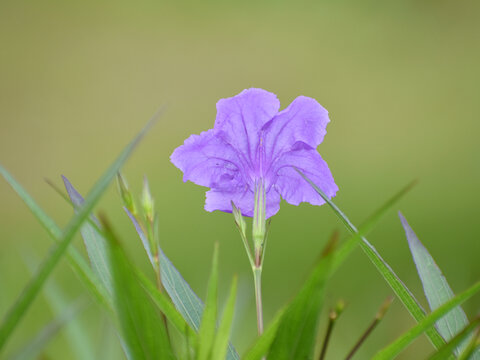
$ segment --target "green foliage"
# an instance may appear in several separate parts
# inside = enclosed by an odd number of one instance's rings
[[[332,254],[331,253],[322,257],[315,266],[307,280],[298,294],[287,308],[280,321],[275,337],[269,351],[269,357],[280,360],[287,359],[299,359],[310,358],[314,348],[318,318],[323,304],[324,289],[329,273]]]
[[[439,307],[420,321],[411,329],[396,340],[390,345],[378,353],[374,358],[376,360],[390,360],[396,356],[415,339],[424,332],[435,324],[436,321],[444,316],[457,306],[459,305],[480,291],[480,282],[477,282],[468,289],[448,301]]]
[[[472,331],[479,327],[480,322],[480,318],[477,317],[446,344],[431,356],[428,360],[442,360],[447,358],[453,354],[460,344],[464,342],[468,338]],[[466,345],[464,351],[468,349],[468,340]]]
[[[135,272],[116,237],[105,219],[101,219],[108,245],[109,265],[113,278],[114,301],[116,313],[120,324],[127,355],[131,360],[175,359],[171,346],[166,326],[158,309],[154,306],[135,276]]]
[[[420,305],[411,292],[399,278],[391,268],[380,255],[374,247],[368,241],[364,236],[359,235],[362,241],[359,243],[362,249],[366,254],[396,294],[416,321],[419,322],[425,318],[425,312]],[[349,231],[353,234],[359,234],[359,232],[353,224],[339,208],[324,194],[322,190],[305,175],[301,171],[297,170],[300,174],[315,190],[330,206]],[[426,333],[434,346],[438,349],[444,344],[444,340],[434,328],[427,328]]]
[[[436,309],[455,296],[446,279],[430,254],[420,241],[402,214],[398,213],[404,228],[413,259],[420,277],[426,297],[432,311]],[[453,309],[453,310],[437,321],[436,326],[439,332],[446,341],[450,340],[464,328],[468,325],[468,319],[460,306]],[[455,350],[456,355],[461,354],[468,342],[468,338],[466,341]]]
[[[15,328],[28,309],[47,279],[66,251],[74,236],[83,224],[111,181],[147,131],[147,127],[125,148],[116,160],[94,186],[86,199],[84,204],[70,221],[59,239],[41,266],[36,274],[29,282],[5,317],[0,328],[0,351]],[[0,166],[0,171],[4,177],[8,178],[8,173]],[[50,222],[47,226],[53,226]]]

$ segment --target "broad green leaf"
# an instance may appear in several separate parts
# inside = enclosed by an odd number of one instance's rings
[[[224,360],[226,356],[228,348],[230,335],[234,316],[235,305],[237,292],[237,277],[234,277],[230,290],[229,296],[226,303],[222,316],[222,319],[219,325],[215,338],[213,345],[212,360]]]
[[[332,254],[328,254],[320,259],[300,291],[289,306],[287,307],[278,327],[275,338],[271,346],[268,356],[269,358],[279,360],[289,359],[293,360],[311,358],[315,341],[317,325],[320,312],[323,304],[324,290],[325,284],[329,274]]]
[[[361,242],[359,243],[362,249],[372,262],[416,321],[419,322],[425,318],[425,312],[421,306],[410,291],[391,268],[380,255],[377,251],[363,235],[361,235],[354,225],[347,217],[331,200],[324,192],[305,175],[301,171],[297,169],[297,171],[315,190],[329,205],[337,216],[345,225],[348,230],[353,234],[360,234]],[[435,328],[427,328],[426,333],[433,345],[438,349],[445,343],[443,339],[436,330]]]
[[[285,309],[283,309],[277,313],[275,317],[266,329],[262,335],[258,337],[252,346],[243,357],[244,360],[261,360],[267,353],[274,339],[276,334],[282,317],[284,313]]]
[[[2,349],[9,337],[36,297],[46,280],[65,253],[77,232],[83,224],[115,175],[128,158],[139,142],[143,137],[149,126],[147,126],[122,152],[116,160],[98,181],[92,189],[86,199],[84,204],[72,218],[62,233],[57,244],[55,244],[36,274],[26,286],[3,320],[0,329],[0,349]]]
[[[59,333],[61,329],[71,321],[81,308],[81,303],[77,301],[72,304],[62,311],[58,317],[47,325],[32,339],[13,355],[8,358],[11,360],[27,360],[36,359],[45,349],[50,341]]]
[[[109,271],[108,264],[106,244],[93,226],[88,220],[81,228],[80,231],[93,269],[107,290],[112,294],[112,276]],[[83,198],[66,177],[62,176],[63,181],[70,200],[74,206],[75,212],[78,212],[84,202]],[[90,214],[90,221],[97,224],[97,220]]]
[[[212,348],[215,337],[215,333],[217,322],[218,292],[218,243],[215,245],[211,272],[208,287],[207,295],[201,324],[198,332],[197,357],[198,360],[206,360],[210,358],[212,352]]]
[[[420,335],[428,329],[433,327],[436,321],[444,316],[453,309],[480,291],[480,282],[478,282],[463,292],[448,301],[439,307],[420,321],[415,326],[384,349],[377,353],[373,360],[390,360],[394,358],[414,340]]]
[[[116,314],[118,318],[129,358],[135,360],[152,359],[174,359],[174,358],[166,328],[160,313],[153,304],[139,283],[134,270],[119,242],[107,222],[101,218],[107,243],[108,259],[113,281],[114,299]]]
[[[412,229],[403,215],[399,213],[400,220],[404,228],[412,256],[422,283],[425,295],[432,311],[454,297],[454,294],[449,285],[446,279],[428,251],[420,241]],[[460,306],[455,308],[444,317],[437,321],[436,326],[441,336],[447,341],[451,339],[468,325],[468,319]],[[460,354],[468,343],[468,338],[455,351],[456,355]]]
[[[176,308],[191,327],[198,333],[203,312],[204,305],[200,299],[191,288],[187,282],[183,278],[179,272],[161,249],[158,250],[162,283],[166,291],[172,300]],[[130,215],[128,209],[125,209],[140,237],[146,237],[141,226],[138,223],[135,217]],[[227,360],[235,360],[239,359],[238,353],[230,343],[229,345],[227,355]]]
[[[442,360],[447,358],[452,355],[452,354],[459,345],[469,337],[471,338],[473,336],[470,336],[473,330],[479,327],[480,322],[480,318],[477,317],[454,337],[446,344],[430,357],[429,360]]]

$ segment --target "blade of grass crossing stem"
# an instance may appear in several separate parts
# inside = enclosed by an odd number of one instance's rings
[[[261,336],[257,338],[252,346],[244,356],[243,359],[246,360],[261,360],[267,353],[274,339],[280,324],[280,321],[283,316],[285,309],[280,310]]]
[[[394,358],[414,340],[420,335],[435,324],[435,322],[456,307],[480,291],[480,282],[478,282],[463,292],[451,299],[429,314],[411,329],[397,339],[391,344],[379,352],[374,358],[376,360],[389,360]]]
[[[121,153],[115,161],[97,182],[87,197],[83,206],[71,219],[62,233],[57,244],[55,244],[33,278],[29,282],[8,312],[2,322],[0,329],[0,350],[1,350],[42,287],[44,283],[60,260],[64,254],[75,235],[89,215],[93,208],[101,197],[111,181],[145,134],[151,124],[150,122],[140,133]]]
[[[108,294],[98,278],[93,272],[83,257],[72,247],[67,248],[67,258],[72,269],[100,304],[106,307],[107,311],[112,309],[111,298]],[[17,194],[24,202],[40,223],[47,231],[49,235],[53,240],[58,242],[60,237],[62,236],[62,231],[48,215],[43,211],[29,194],[25,190],[5,169],[0,166],[0,172],[5,179],[11,186]]]
[[[106,289],[111,293],[112,291],[112,276],[109,272],[107,255],[106,244],[93,226],[88,221],[81,227],[80,231],[93,269],[102,282]],[[84,199],[65,176],[62,176],[62,178],[70,200],[74,206],[75,212],[78,212],[81,207],[84,203]],[[96,219],[90,214],[90,219],[95,223],[97,223]]]
[[[49,323],[29,342],[23,345],[19,351],[8,358],[11,360],[27,360],[39,358],[39,356],[44,350],[50,341],[54,339],[57,334],[61,331],[63,327],[69,323],[81,309],[81,303],[77,301],[70,305],[59,314],[57,318]]]
[[[452,354],[459,345],[468,338],[472,338],[471,334],[475,329],[479,329],[480,319],[479,317],[477,317],[453,338],[446,344],[430,357],[429,360],[443,360],[447,358],[452,355]]]
[[[217,321],[218,293],[218,243],[216,243],[214,249],[211,272],[208,284],[208,290],[202,320],[198,334],[197,355],[197,360],[205,360],[210,359],[213,348],[213,342],[215,338],[215,333]]]
[[[318,318],[322,307],[324,294],[324,288],[329,272],[332,254],[330,253],[320,259],[300,291],[286,310],[282,317],[273,342],[268,353],[268,357],[272,359],[303,359],[310,358],[313,352],[314,348]]]
[[[362,234],[361,239],[360,246],[399,298],[416,321],[419,322],[425,318],[425,312],[411,292],[399,278],[387,263],[383,259],[374,247],[368,241]],[[297,169],[297,171],[330,206],[338,217],[352,234],[359,233],[355,226],[353,224],[339,208],[326,196],[324,192],[305,175],[301,171]],[[428,328],[426,333],[432,343],[438,350],[445,342],[435,328]]]
[[[141,359],[174,359],[168,335],[160,314],[154,306],[141,286],[138,282],[133,268],[119,242],[105,218],[101,219],[108,245],[109,264],[112,272],[115,306],[116,313],[122,330],[122,337],[128,349],[127,351],[131,358],[136,360]]]
[[[235,306],[237,291],[237,278],[236,275],[233,279],[228,298],[222,315],[222,319],[219,325],[215,338],[213,345],[213,351],[211,359],[214,360],[224,360],[226,356],[228,348],[230,335],[234,316]]]
[[[447,301],[453,298],[454,294],[449,285],[446,279],[428,251],[420,241],[411,227],[403,215],[399,213],[400,219],[405,231],[411,253],[423,286],[424,292],[432,311],[436,309]],[[444,317],[437,321],[436,326],[441,336],[447,341],[451,339],[468,325],[468,319],[460,306],[454,309]],[[460,354],[468,343],[468,338],[455,351],[456,355]]]
[[[202,302],[165,254],[161,248],[158,250],[159,256],[160,267],[162,283],[166,291],[172,300],[176,308],[194,331],[199,331],[204,306]],[[135,218],[129,212],[126,208],[127,214],[132,222],[138,234],[141,239],[146,237],[140,225]],[[227,355],[227,360],[239,360],[238,354],[233,346],[229,343]]]

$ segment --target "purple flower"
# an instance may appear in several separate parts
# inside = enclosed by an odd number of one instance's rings
[[[232,200],[245,216],[253,217],[255,202],[255,194],[260,188],[264,194],[267,219],[278,212],[281,197],[291,204],[298,205],[303,201],[315,205],[321,205],[325,202],[298,173],[294,167],[298,168],[320,187],[327,196],[334,197],[338,188],[326,163],[315,148],[323,141],[329,120],[327,111],[315,100],[309,97],[299,96],[285,109],[279,112],[280,104],[275,94],[259,89],[252,88],[243,91],[234,97],[220,100],[217,104],[217,115],[214,128],[197,135],[192,135],[171,154],[171,162],[184,172],[183,181],[189,180],[199,185],[211,188],[206,194],[205,210],[210,211],[219,210],[232,213]]]

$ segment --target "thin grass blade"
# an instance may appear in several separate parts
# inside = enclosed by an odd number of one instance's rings
[[[211,273],[209,278],[207,295],[202,320],[198,334],[197,355],[197,360],[206,360],[210,358],[213,347],[213,343],[215,338],[215,332],[217,323],[218,293],[218,243],[215,245],[212,263]]]
[[[166,291],[172,300],[176,308],[191,327],[193,329],[198,332],[200,327],[204,307],[203,303],[191,288],[173,264],[165,254],[161,248],[158,250],[162,283]],[[147,238],[142,228],[135,218],[126,210],[127,214],[132,222],[140,238]],[[239,360],[238,354],[233,346],[229,344],[227,355],[227,360]]]
[[[211,359],[214,360],[224,360],[226,356],[228,348],[230,335],[234,316],[235,306],[237,291],[237,278],[236,275],[233,279],[228,298],[223,312],[222,319],[219,325],[215,338],[213,345],[213,351]]]
[[[0,351],[36,297],[46,280],[65,253],[77,232],[86,220],[92,210],[112,180],[143,137],[151,124],[149,123],[131,143],[124,149],[116,160],[98,181],[92,189],[86,199],[84,204],[77,214],[73,216],[60,237],[58,243],[53,246],[53,248],[39,269],[35,276],[31,279],[4,318],[0,327]]]
[[[461,343],[465,341],[465,339],[472,338],[471,334],[475,329],[479,329],[480,317],[477,317],[446,344],[429,358],[429,360],[442,360],[447,358],[453,354],[456,349]]]
[[[300,291],[286,309],[282,317],[273,342],[268,353],[268,358],[281,360],[286,359],[306,359],[311,357],[314,349],[318,319],[323,304],[324,288],[330,271],[330,267],[332,256],[332,252],[319,260]]]
[[[399,278],[396,274],[380,255],[377,251],[363,235],[359,235],[362,241],[359,243],[362,249],[366,254],[399,298],[416,321],[419,322],[425,318],[425,312],[411,292]],[[341,210],[332,202],[330,198],[326,196],[324,192],[305,175],[298,169],[296,170],[328,204],[350,232],[354,234],[359,232],[353,224]],[[435,328],[427,328],[426,333],[433,345],[438,349],[443,346],[445,342]]]
[[[283,316],[285,309],[280,310],[261,336],[256,339],[254,343],[243,357],[244,360],[261,360],[267,353],[273,342],[279,326],[280,325],[280,321]]]
[[[98,227],[98,222],[93,215],[90,215],[90,221],[88,221],[81,227],[80,232],[82,236],[92,268],[107,290],[112,294],[112,276],[109,271],[107,255],[106,243],[98,233],[95,228],[90,222],[95,223]],[[76,189],[72,185],[70,181],[64,176],[62,176],[63,181],[70,200],[74,206],[75,212],[77,213],[84,203],[84,199]]]
[[[151,359],[174,359],[173,353],[168,335],[160,314],[137,280],[134,269],[119,242],[105,218],[101,218],[101,220],[108,246],[109,264],[112,273],[115,308],[122,332],[122,337],[125,343],[129,357],[136,360]]]
[[[411,253],[423,286],[424,292],[430,307],[432,311],[454,297],[454,294],[449,285],[445,277],[428,251],[420,241],[415,233],[403,215],[399,213],[400,219],[405,231]],[[447,341],[451,339],[468,325],[468,320],[466,315],[460,306],[455,308],[444,317],[438,320],[435,326],[442,337]],[[456,356],[460,354],[468,343],[469,339],[466,339],[455,351]]]
[[[394,358],[414,340],[420,335],[428,329],[433,327],[436,321],[444,316],[454,308],[462,303],[480,291],[480,281],[463,292],[446,302],[419,322],[414,327],[398,338],[391,344],[379,352],[374,358],[374,360],[390,360]]]

